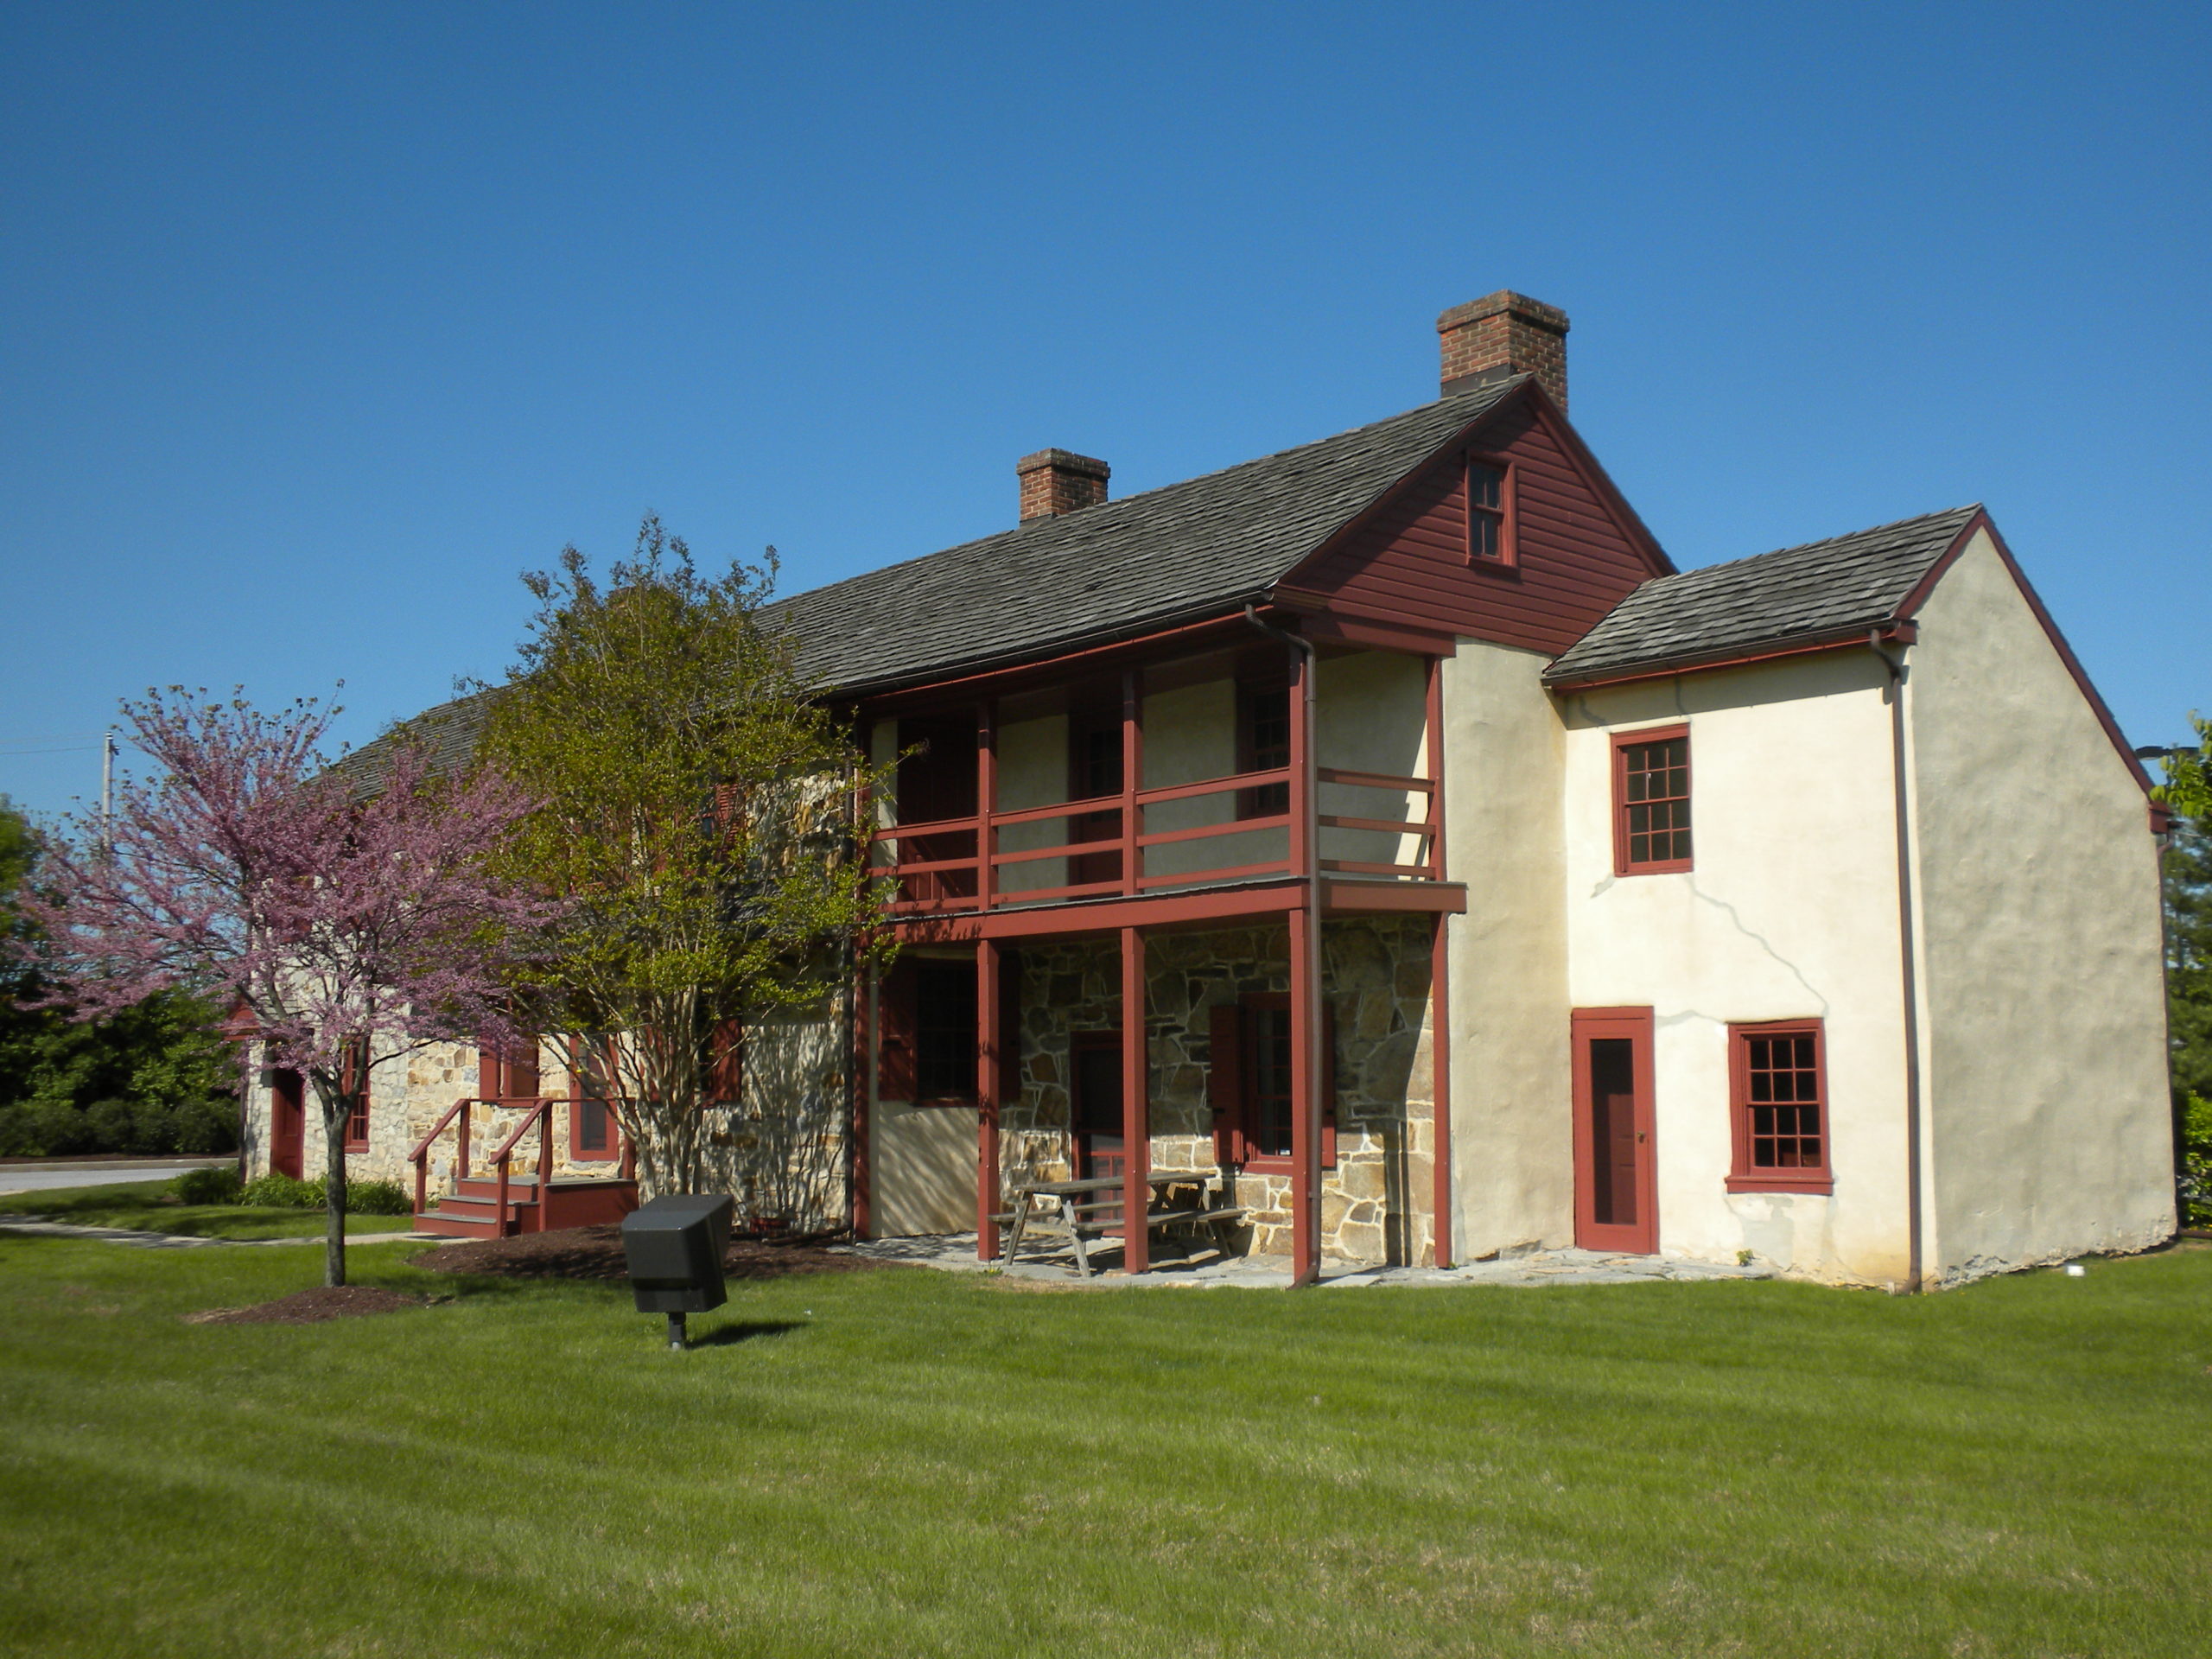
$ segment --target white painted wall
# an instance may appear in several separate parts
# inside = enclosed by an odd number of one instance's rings
[[[1986,533],[1976,535],[1921,611],[1908,684],[1928,1031],[1926,1051],[1934,1204],[1929,1262],[1948,1280],[2089,1250],[2138,1249],[2168,1236],[2174,1226],[2158,870],[2143,796]]]
[[[1561,895],[1566,873],[1560,849],[1564,743],[1558,714],[1540,681],[1544,656],[1463,639],[1443,670],[1447,878],[1467,887],[1466,912],[1448,921],[1455,1255],[1462,1261],[1529,1241],[1560,1245],[1571,1241],[1572,1212],[1566,944]],[[1427,1033],[1415,1068],[1428,1067]]]
[[[1904,1027],[1891,734],[1884,670],[1870,652],[1841,652],[1580,694],[1566,700],[1566,884],[1571,1007],[1653,1007],[1659,1243],[1662,1254],[1728,1262],[1744,1249],[1789,1272],[1830,1281],[1884,1285],[1904,1281],[1906,1268]],[[1729,1023],[1810,1016],[1824,1020],[1834,1194],[1730,1194]],[[1613,875],[1611,738],[1619,731],[1688,721],[1690,733],[1694,868],[1688,873]]]

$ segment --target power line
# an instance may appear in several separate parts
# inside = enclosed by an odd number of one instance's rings
[[[92,752],[104,747],[100,742],[73,744],[56,747],[10,749],[0,749],[0,756],[22,756]]]

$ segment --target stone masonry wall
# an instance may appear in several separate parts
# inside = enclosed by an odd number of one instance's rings
[[[1433,1072],[1428,1064],[1429,924],[1425,918],[1335,920],[1324,926],[1324,988],[1336,1020],[1337,1165],[1324,1171],[1321,1223],[1325,1253],[1362,1262],[1433,1262]],[[1153,1166],[1166,1169],[1213,1168],[1213,1122],[1206,1096],[1211,1008],[1249,994],[1288,992],[1287,928],[1281,925],[1154,936],[1147,941],[1147,1027]],[[1020,959],[1020,1096],[1009,1099],[1001,1122],[1003,1179],[1066,1179],[1071,1166],[1071,1057],[1074,1033],[1120,1027],[1118,952],[1111,944],[1069,943],[1023,950]],[[1256,1254],[1290,1253],[1291,1184],[1287,1175],[1239,1173],[1236,1200],[1254,1212],[1245,1243]]]

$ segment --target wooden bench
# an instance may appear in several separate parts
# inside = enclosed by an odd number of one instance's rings
[[[1058,1224],[1053,1231],[1035,1236],[1057,1239],[1064,1236],[1072,1247],[1079,1277],[1093,1277],[1086,1240],[1127,1235],[1122,1215],[1123,1179],[1119,1177],[1101,1177],[1071,1181],[1026,1183],[1014,1188],[1014,1209],[993,1218],[1009,1226],[1003,1258],[1013,1262],[1045,1203]],[[1217,1247],[1227,1252],[1230,1228],[1249,1215],[1247,1208],[1211,1202],[1214,1192],[1226,1184],[1219,1171],[1152,1171],[1146,1177],[1147,1185],[1155,1194],[1180,1186],[1198,1186],[1203,1194],[1198,1205],[1146,1211],[1145,1223],[1147,1233],[1163,1231],[1173,1226],[1203,1224],[1212,1232]],[[1093,1196],[1108,1192],[1118,1195],[1110,1198]]]

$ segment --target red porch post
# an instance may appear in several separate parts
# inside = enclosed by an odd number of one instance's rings
[[[1315,789],[1313,713],[1315,663],[1312,654],[1294,651],[1289,692],[1290,849],[1292,873],[1306,881],[1306,898],[1288,912],[1292,1060],[1294,1284],[1311,1285],[1319,1279],[1321,1151],[1319,1048],[1321,1034],[1319,948],[1321,921],[1318,836],[1314,834]]]
[[[863,965],[855,970],[852,986],[854,1048],[850,1061],[852,1069],[852,1143],[850,1153],[852,1176],[852,1230],[855,1237],[868,1237],[872,1225],[870,1147],[874,1062],[869,999],[872,973]]]
[[[1434,918],[1432,946],[1431,1016],[1433,1077],[1433,1236],[1434,1266],[1446,1268],[1453,1264],[1452,1137],[1450,1069],[1451,1031],[1448,963],[1449,947],[1448,915],[1440,912]],[[1427,658],[1425,746],[1425,770],[1433,786],[1428,797],[1429,866],[1433,880],[1446,880],[1442,658]]]
[[[1148,1100],[1148,1052],[1146,1021],[1145,940],[1140,928],[1121,929],[1121,1008],[1124,1169],[1122,1205],[1125,1272],[1136,1274],[1148,1268],[1149,1146]]]
[[[1123,892],[1133,896],[1140,894],[1142,859],[1138,838],[1141,831],[1141,811],[1135,798],[1141,785],[1142,744],[1142,671],[1133,666],[1122,675],[1122,869]]]
[[[996,1260],[1001,1251],[995,1216],[1000,1207],[1000,1122],[1003,1078],[1001,982],[1001,944],[992,938],[979,940],[976,951],[977,995],[979,1139],[977,1197],[978,1257],[984,1262]]]
[[[988,912],[994,904],[995,834],[991,817],[996,810],[995,720],[996,699],[985,697],[977,704],[977,819],[976,835],[977,861],[977,909]]]

